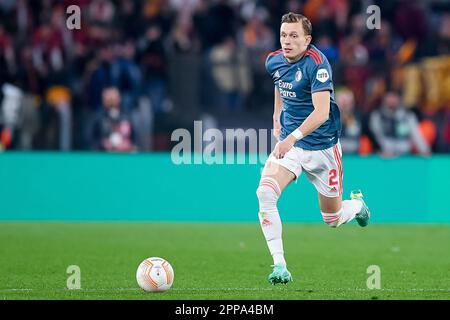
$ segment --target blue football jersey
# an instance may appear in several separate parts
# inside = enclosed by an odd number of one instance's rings
[[[282,50],[275,51],[269,54],[266,60],[266,68],[273,80],[280,93],[282,100],[282,110],[280,118],[281,128],[280,139],[284,139],[293,131],[298,128],[314,109],[312,101],[312,93],[326,90],[330,90],[330,110],[329,119],[318,128],[308,135],[295,143],[295,146],[309,150],[322,150],[331,147],[337,143],[341,132],[341,128],[340,111],[335,101],[331,67],[326,57],[314,46],[308,46],[306,54],[298,61],[294,63],[288,63],[283,54]]]

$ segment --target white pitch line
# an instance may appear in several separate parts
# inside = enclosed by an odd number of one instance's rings
[[[450,289],[439,288],[431,289],[422,288],[400,289],[372,289],[350,288],[317,289],[309,289],[307,288],[301,289],[279,288],[273,287],[275,288],[173,288],[169,291],[187,292],[192,291],[235,291],[262,291],[285,292],[362,292],[374,292],[372,293],[381,292],[450,292]],[[19,292],[97,292],[120,291],[143,291],[138,288],[104,288],[72,289],[65,289],[61,288],[57,289],[43,289],[21,288],[13,288],[9,289],[0,289],[0,293]]]
[[[443,292],[450,292],[450,288],[448,289],[442,289],[438,288],[434,289],[424,289],[420,288],[406,289],[408,290],[402,289],[378,289],[372,290],[374,289],[346,288],[320,289],[307,289],[309,288],[301,289],[277,288],[174,288],[171,290],[186,291],[277,291],[300,292],[310,292],[308,291],[315,292],[342,291],[360,291],[365,292],[388,291],[393,291],[406,292],[410,291],[412,292],[417,291],[421,291],[425,292],[429,291],[432,292],[436,291]]]

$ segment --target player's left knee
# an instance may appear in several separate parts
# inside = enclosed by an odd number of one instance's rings
[[[333,228],[335,228],[339,226],[339,224],[341,216],[341,212],[340,211],[336,213],[323,213],[322,211],[322,217],[324,222],[329,226]]]
[[[261,180],[257,190],[256,193],[260,203],[265,203],[269,202],[272,203],[276,203],[280,195],[281,191],[278,182],[274,179],[269,177],[265,177],[261,179]]]

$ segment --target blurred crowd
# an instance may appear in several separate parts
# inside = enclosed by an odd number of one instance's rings
[[[343,122],[342,148],[346,154],[363,154],[380,153],[386,157],[413,153],[424,154],[450,152],[450,4],[446,1],[288,0],[44,0],[38,1],[16,0],[0,0],[0,150],[100,150],[117,152],[169,150],[171,146],[171,131],[180,127],[190,128],[194,120],[201,119],[215,127],[270,128],[273,108],[273,84],[265,69],[265,60],[269,52],[279,49],[279,30],[281,15],[290,11],[305,14],[313,23],[313,42],[327,57],[332,65],[336,98],[341,109]],[[371,14],[365,11],[373,3],[381,8],[381,29],[370,30],[365,23]],[[65,10],[71,5],[79,6],[81,14],[79,29],[68,29],[67,20],[73,13]]]

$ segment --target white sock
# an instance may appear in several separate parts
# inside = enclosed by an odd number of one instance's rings
[[[277,207],[277,202],[281,191],[278,184],[274,179],[265,177],[261,179],[260,185],[257,190],[257,194],[259,201],[259,216],[260,224],[270,252],[273,258],[274,264],[279,264],[286,265],[283,248],[282,237],[282,224]]]
[[[351,200],[346,200],[342,201],[341,223],[346,223],[354,219],[355,215],[361,211],[362,207],[362,203],[358,200],[353,199]]]
[[[350,222],[354,218],[357,213],[359,213],[362,207],[362,203],[360,201],[352,199],[353,200],[346,200],[342,201],[342,207],[338,212],[334,213],[326,213],[322,212],[322,216],[325,223],[334,228],[338,227],[343,224]]]
[[[273,259],[274,264],[281,264],[286,265],[286,262],[284,258],[284,254],[282,238],[282,225],[280,217],[278,213],[279,212],[273,213],[260,212],[259,217],[261,225],[262,230],[266,240],[268,247]]]

